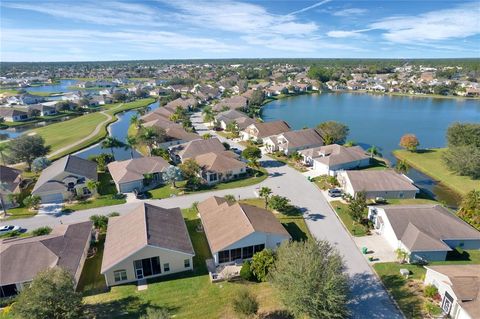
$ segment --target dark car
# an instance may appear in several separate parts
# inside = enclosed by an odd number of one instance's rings
[[[329,189],[328,191],[328,195],[331,197],[341,197],[342,195],[342,191],[339,189],[333,188],[335,189]]]

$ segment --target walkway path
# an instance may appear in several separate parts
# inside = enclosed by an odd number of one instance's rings
[[[294,205],[298,206],[303,211],[305,220],[310,231],[315,238],[320,240],[325,239],[334,245],[343,256],[346,264],[346,270],[351,279],[351,297],[349,301],[349,306],[352,312],[352,318],[361,318],[376,319],[384,318],[399,319],[404,317],[396,308],[370,266],[358,249],[350,235],[345,229],[323,195],[318,188],[299,172],[288,166],[264,156],[261,161],[261,165],[269,172],[269,178],[259,184],[242,188],[215,191],[188,195],[159,200],[150,200],[146,202],[168,208],[175,207],[185,208],[190,207],[195,202],[201,201],[213,195],[222,196],[226,194],[231,194],[238,198],[249,198],[254,197],[259,188],[265,186],[270,187],[273,193],[288,197]],[[112,212],[123,214],[140,204],[136,203],[128,203],[122,205],[110,206],[75,212],[69,215],[57,216],[40,216],[28,219],[16,220],[15,224],[30,229],[46,225],[53,226],[60,223],[60,219],[64,224],[87,220],[93,214],[108,214]],[[191,119],[200,135],[204,129],[198,122],[198,114]],[[241,148],[241,146],[229,141],[232,146]]]

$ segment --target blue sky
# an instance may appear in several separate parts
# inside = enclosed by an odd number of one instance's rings
[[[178,0],[126,1],[46,1],[38,0],[34,1],[2,0],[0,4],[1,33],[1,61],[77,61],[208,58],[294,58],[301,57],[324,58],[395,58],[480,57],[480,1],[434,1],[430,0],[412,1],[395,1],[391,0],[365,1],[326,0],[320,1],[215,1]]]

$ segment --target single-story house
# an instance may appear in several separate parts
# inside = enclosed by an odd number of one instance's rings
[[[47,116],[56,114],[57,112],[55,107],[43,104],[33,104],[28,107],[29,112],[34,113],[38,113],[39,116]]]
[[[22,121],[30,119],[29,118],[28,112],[26,110],[22,110],[9,107],[5,108],[0,108],[0,118],[4,118],[4,121],[11,122],[17,122]]]
[[[195,254],[180,208],[167,209],[149,204],[143,203],[124,215],[109,218],[102,263],[101,272],[105,277],[107,286],[111,286],[124,283],[191,270],[193,269],[193,258]]]
[[[261,251],[266,248],[274,250],[283,242],[292,238],[287,231],[271,212],[255,206],[244,204],[227,202],[224,198],[215,196],[207,199],[198,204],[198,209],[207,240],[216,265],[229,263],[252,258],[254,254]]]
[[[223,99],[220,102],[213,106],[213,110],[216,111],[231,110],[242,109],[246,109],[248,104],[248,99],[243,96],[231,96],[233,97]]]
[[[194,140],[187,143],[176,146],[170,148],[173,162],[183,162],[187,159],[196,157],[203,154],[212,152],[219,153],[225,151],[225,147],[218,138],[212,138],[207,140],[201,139]]]
[[[116,161],[112,162],[107,165],[109,171],[115,183],[118,192],[123,193],[133,192],[136,191],[141,192],[145,190],[154,188],[163,183],[163,171],[171,165],[161,157],[152,156],[154,157],[145,157],[137,158],[121,161]]]
[[[16,294],[29,285],[38,272],[58,266],[66,270],[72,274],[75,280],[75,287],[79,280],[92,238],[92,221],[88,221],[79,223],[59,225],[55,226],[51,233],[47,235],[23,238],[4,239],[1,243],[0,248],[0,297],[8,297]]]
[[[201,176],[206,183],[210,185],[215,184],[220,182],[224,182],[240,178],[246,176],[247,166],[244,162],[236,159],[236,154],[232,153],[234,152],[224,151],[219,153],[211,152],[199,155],[195,157],[195,160],[202,169]]]
[[[374,224],[375,229],[381,234],[394,250],[398,249],[402,249],[410,254],[410,261],[424,260],[431,261],[440,261],[445,260],[448,252],[458,247],[465,249],[480,249],[480,233],[448,210],[440,205],[423,204],[421,205],[402,205],[370,206],[369,209],[368,217]]]
[[[41,96],[35,95],[33,95],[29,93],[24,93],[19,96],[20,103],[26,105],[34,104],[44,102],[45,100],[45,98]]]
[[[98,181],[97,163],[72,155],[68,155],[54,162],[42,171],[32,191],[32,195],[40,196],[42,203],[62,202],[66,200],[70,199],[74,196],[90,196],[92,192],[87,186],[89,180]]]
[[[364,150],[359,146],[347,147],[336,144],[329,145],[305,149],[298,152],[302,155],[303,164],[313,168],[313,170],[323,175],[328,175],[335,176],[337,171],[365,167],[370,166],[370,157],[366,155]]]
[[[480,318],[480,267],[477,265],[436,265],[432,266],[425,266],[427,271],[425,276],[424,285],[432,285],[436,287],[441,298],[441,306],[443,313],[454,319],[471,319]]]
[[[15,206],[17,204],[11,200],[9,195],[14,194],[20,194],[21,190],[20,186],[22,181],[22,172],[19,170],[2,165],[0,165],[0,208],[3,204],[3,208],[7,209]]]
[[[249,117],[245,113],[234,110],[228,110],[230,111],[221,112],[215,116],[215,125],[225,130],[229,124],[235,122],[238,130],[243,130],[251,124],[256,123],[256,121]]]
[[[355,197],[358,192],[364,192],[367,199],[375,199],[376,197],[391,198],[414,198],[419,191],[419,190],[407,176],[398,173],[391,169],[385,170],[349,170],[338,172],[337,178],[342,188],[345,193]]]
[[[200,139],[199,135],[194,133],[188,132],[184,129],[182,125],[173,122],[164,118],[159,117],[158,119],[143,124],[144,127],[152,127],[164,129],[166,134],[167,139],[162,143],[157,143],[156,146],[160,148],[166,149],[172,146],[182,144],[196,139]]]
[[[316,129],[308,128],[310,129],[305,129],[293,131],[288,131],[275,136],[267,137],[264,141],[266,151],[270,153],[272,152],[279,151],[286,155],[290,155],[294,153],[304,149],[323,146],[324,144],[323,138],[320,134]]]
[[[253,140],[259,142],[263,142],[265,138],[278,135],[282,133],[287,132],[291,130],[289,125],[284,121],[278,121],[267,122],[257,123],[253,123],[247,126],[244,130],[240,131],[240,136],[242,140]]]
[[[153,111],[146,114],[140,117],[140,118],[144,123],[153,121],[158,119],[161,118],[168,120],[173,113],[174,115],[174,109],[173,111],[167,108],[163,107],[159,107]]]
[[[198,104],[197,100],[193,98],[186,99],[180,98],[178,98],[166,104],[164,107],[171,110],[171,111],[175,112],[176,108],[179,107],[187,111],[190,111],[194,109]]]

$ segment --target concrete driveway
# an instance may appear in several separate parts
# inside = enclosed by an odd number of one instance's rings
[[[396,254],[393,249],[384,238],[384,237],[378,234],[374,233],[373,235],[358,237],[353,238],[360,252],[363,247],[365,247],[368,249],[369,253],[363,256],[367,259],[372,256],[375,259],[370,263],[387,262],[392,262],[397,261]]]

